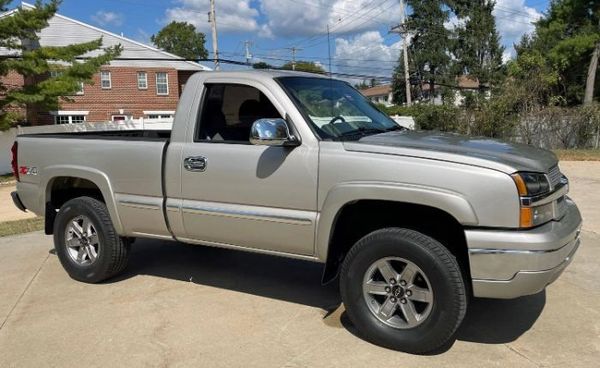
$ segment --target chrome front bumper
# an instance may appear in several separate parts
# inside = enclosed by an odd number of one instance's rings
[[[474,297],[498,298],[507,299],[528,295],[535,294],[557,279],[571,261],[580,243],[581,216],[574,202],[567,198],[565,215],[558,221],[553,221],[531,230],[520,231],[502,230],[469,230],[465,231],[468,247]]]

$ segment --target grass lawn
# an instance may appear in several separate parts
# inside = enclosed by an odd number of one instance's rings
[[[567,150],[554,150],[554,153],[558,156],[560,160],[569,161],[600,161],[600,149],[571,149]]]
[[[12,173],[8,173],[10,174],[4,174],[0,175],[0,183],[2,183],[14,181],[14,177]]]
[[[0,237],[14,235],[36,231],[43,230],[44,226],[44,221],[43,217],[37,217],[35,218],[4,222],[0,223]]]

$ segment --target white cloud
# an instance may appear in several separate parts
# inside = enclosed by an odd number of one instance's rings
[[[275,37],[271,29],[268,25],[264,24],[260,26],[260,30],[258,32],[259,37],[274,39]]]
[[[470,18],[466,17],[459,19],[456,15],[452,14],[446,22],[444,22],[444,27],[450,30],[454,30],[456,28],[460,26],[464,26],[466,23]]]
[[[502,37],[503,44],[506,46],[511,56],[514,54],[513,44],[518,43],[523,34],[530,33],[535,29],[533,23],[541,18],[543,15],[534,8],[526,6],[525,0],[497,0],[493,13],[496,18],[496,22],[497,28]]]
[[[360,73],[372,75],[380,75],[385,76],[390,75],[395,66],[401,51],[401,41],[395,43],[387,46],[383,37],[378,31],[368,31],[348,39],[338,37],[335,41],[336,48],[334,61],[337,66],[337,70],[349,73]]]
[[[268,17],[267,25],[274,34],[289,37],[308,36],[326,33],[327,24],[329,25],[333,33],[339,34],[352,33],[375,29],[384,25],[388,27],[399,21],[399,3],[395,1],[375,2],[371,0],[308,0],[300,6],[289,0],[261,0],[261,12]]]
[[[113,26],[120,26],[123,24],[124,18],[123,14],[107,11],[100,10],[93,15],[91,17],[93,21],[102,26],[112,25]]]
[[[251,7],[251,0],[220,0],[216,2],[216,9],[217,27],[219,32],[253,32],[261,30],[256,20],[259,14],[257,9]],[[210,33],[211,25],[208,21],[208,13],[210,9],[210,0],[176,0],[176,6],[166,9],[166,23],[173,21],[184,21],[194,25],[200,32]]]

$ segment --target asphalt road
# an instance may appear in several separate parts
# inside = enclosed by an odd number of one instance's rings
[[[452,345],[434,355],[415,356],[379,348],[360,339],[345,315],[335,288],[320,286],[321,267],[317,264],[255,254],[157,241],[136,241],[128,269],[122,277],[100,285],[88,285],[68,279],[52,249],[52,239],[39,233],[0,239],[0,367],[25,366],[95,367],[133,366],[256,367],[354,367],[377,366],[420,367],[434,366],[455,367],[509,366],[514,367],[597,367],[600,357],[600,218],[597,211],[600,204],[600,163],[561,164],[571,179],[573,196],[580,206],[585,220],[582,245],[573,262],[558,281],[539,294],[508,301],[476,299],[470,304],[467,316]]]

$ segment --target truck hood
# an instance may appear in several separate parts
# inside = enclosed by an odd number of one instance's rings
[[[365,152],[407,156],[447,161],[484,167],[505,172],[509,174],[518,171],[548,172],[551,167],[557,165],[558,161],[554,153],[549,151],[522,144],[509,143],[489,138],[471,138],[456,134],[448,133],[417,131],[396,131],[368,136],[353,142],[344,142],[345,149],[349,151]]]

